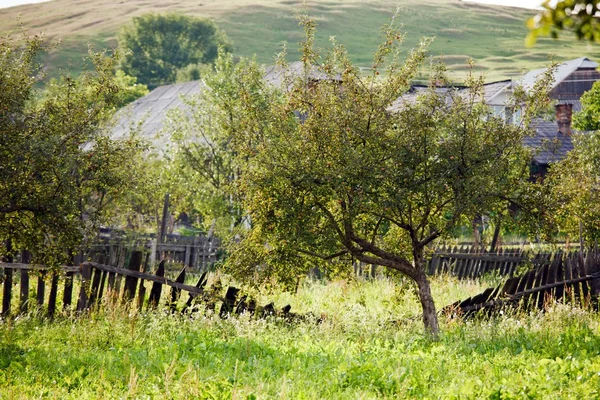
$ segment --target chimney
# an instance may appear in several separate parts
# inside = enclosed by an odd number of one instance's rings
[[[556,110],[556,119],[558,126],[558,130],[561,134],[569,136],[571,135],[572,108],[574,106],[571,104],[558,104],[555,106]]]

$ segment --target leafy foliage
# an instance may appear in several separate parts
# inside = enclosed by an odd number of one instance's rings
[[[171,135],[178,145],[172,158],[180,175],[179,187],[185,187],[184,203],[196,210],[202,215],[206,229],[216,229],[220,236],[224,238],[234,235],[246,222],[239,191],[234,184],[239,177],[243,161],[237,158],[234,144],[236,130],[233,125],[240,123],[238,116],[240,109],[238,90],[245,82],[240,74],[250,72],[244,69],[249,64],[244,61],[235,66],[232,54],[221,51],[213,73],[206,72],[201,84],[203,88],[198,96],[185,99],[187,111],[176,110],[170,114],[171,124]],[[262,79],[261,71],[255,68],[252,72],[255,79]],[[240,73],[234,75],[234,70]]]
[[[526,45],[531,46],[535,43],[538,36],[550,36],[553,38],[558,38],[559,32],[565,30],[573,31],[579,40],[585,40],[591,42],[600,42],[600,27],[597,22],[598,16],[600,9],[597,0],[565,0],[557,1],[555,5],[552,0],[545,0],[542,5],[543,10],[535,16],[528,19],[527,24],[530,31],[526,40]]]
[[[186,82],[195,81],[199,80],[212,72],[212,66],[205,64],[190,64],[185,67],[181,68],[177,70],[177,75],[176,82]]]
[[[136,77],[139,82],[146,85],[151,89],[157,86],[176,82],[178,70],[192,64],[211,64],[217,56],[217,51],[219,46],[230,50],[231,45],[223,32],[219,30],[216,24],[210,20],[176,14],[162,14],[150,13],[138,17],[134,17],[131,24],[123,27],[119,35],[119,43],[121,47],[129,49],[131,52],[125,55],[121,61],[121,69],[128,75]]]
[[[121,108],[137,99],[146,95],[149,93],[147,86],[143,84],[137,83],[137,78],[127,75],[121,70],[117,70],[115,73],[115,79],[120,89],[119,93],[117,94],[118,100],[115,105],[116,108]]]
[[[574,128],[584,131],[595,131],[600,129],[600,82],[595,82],[590,90],[584,93],[581,98],[582,108],[580,112],[574,114],[573,119],[573,124]]]
[[[113,73],[118,53],[108,57],[103,54],[89,53],[95,69],[74,79],[66,75],[59,80],[52,80],[40,94],[34,86],[42,79],[42,66],[35,62],[44,47],[41,37],[23,37],[24,45],[9,36],[0,40],[0,179],[0,238],[11,242],[13,248],[25,248],[33,252],[36,259],[51,265],[64,261],[67,249],[74,249],[88,232],[105,220],[107,207],[137,183],[129,167],[143,148],[142,143],[133,136],[117,140],[112,139],[104,128],[122,99],[121,82]]]
[[[584,134],[573,134],[573,140],[574,148],[564,160],[553,165],[546,180],[549,192],[553,197],[552,201],[553,207],[551,214],[555,216],[552,222],[547,220],[547,224],[554,224],[554,229],[565,233],[571,237],[577,238],[579,234],[579,222],[582,224],[584,238],[590,243],[600,238],[600,194],[599,190],[600,180],[600,133],[596,131]]]

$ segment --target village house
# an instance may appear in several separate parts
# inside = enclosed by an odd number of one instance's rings
[[[571,139],[572,130],[571,125],[572,115],[581,109],[581,96],[592,87],[593,83],[600,79],[600,74],[597,70],[598,64],[584,57],[560,63],[557,68],[550,96],[555,102],[555,117],[551,119],[539,118],[533,121],[536,135],[525,139],[524,144],[536,150],[531,165],[533,175],[543,176],[547,172],[549,164],[561,160],[573,147]],[[137,100],[119,112],[113,131],[114,136],[122,136],[132,127],[137,127],[142,135],[151,140],[158,151],[169,145],[169,135],[162,135],[170,110],[179,108],[185,111],[187,107],[183,99],[200,93],[202,89],[201,80],[158,87],[147,95]],[[484,99],[496,115],[518,123],[520,118],[519,111],[510,116],[506,105],[516,85],[520,85],[527,89],[532,87],[536,80],[546,69],[537,69],[529,72],[517,79],[510,79],[484,84]],[[289,63],[287,71],[271,65],[265,68],[265,81],[275,86],[284,86],[287,77],[300,76],[303,72],[302,62]],[[415,85],[407,93],[396,100],[390,107],[390,111],[397,109],[406,101],[412,101],[427,87]],[[326,79],[333,79],[341,83],[341,76],[326,74],[315,68],[309,72],[309,83],[317,82]]]

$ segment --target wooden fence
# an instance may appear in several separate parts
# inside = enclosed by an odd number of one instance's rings
[[[446,273],[455,276],[459,279],[476,279],[486,274],[493,273],[502,276],[514,276],[521,266],[527,265],[532,266],[537,266],[549,263],[559,255],[564,254],[563,251],[553,252],[529,252],[522,249],[506,248],[501,248],[494,252],[490,252],[482,251],[472,247],[463,246],[459,247],[443,247],[436,249],[427,267],[427,273],[431,275]]]
[[[132,238],[117,236],[107,236],[105,235],[98,238],[90,247],[86,253],[91,257],[96,257],[100,254],[107,258],[111,258],[114,253],[118,253],[124,248],[130,251],[137,249],[142,249],[150,254],[149,264],[154,265],[157,260],[164,260],[168,264],[181,264],[200,271],[204,271],[212,269],[215,263],[219,260],[221,244],[220,239],[212,236],[197,236],[193,237],[174,235],[166,235],[164,243],[158,243],[156,238],[151,236],[139,236]]]
[[[165,278],[165,260],[162,260],[153,274],[146,272],[150,258],[150,254],[137,251],[112,253],[110,259],[106,259],[101,253],[95,261],[86,261],[77,266],[65,266],[55,269],[23,263],[0,262],[2,293],[2,317],[18,315],[35,309],[51,318],[56,314],[60,301],[63,312],[80,312],[100,306],[106,302],[120,300],[125,304],[142,309],[154,309],[160,307],[166,307],[174,312],[186,312],[201,303],[207,308],[219,313],[220,317],[247,312],[259,316],[276,315],[289,319],[305,317],[290,312],[291,307],[288,305],[277,311],[273,303],[258,307],[256,301],[241,295],[241,291],[234,287],[228,287],[224,294],[220,293],[220,286],[207,289],[207,271],[203,272],[195,284],[186,284],[186,266],[181,270],[175,279]],[[37,280],[37,286],[31,287],[32,280]],[[46,286],[49,282],[49,295],[46,295]],[[35,302],[31,294],[32,288],[35,293]],[[62,292],[59,299],[59,288]],[[16,297],[18,292],[18,303]]]
[[[557,254],[552,261],[537,265],[519,276],[509,278],[505,282],[494,288],[489,288],[477,295],[450,305],[444,308],[442,312],[448,314],[456,314],[467,317],[481,311],[489,312],[508,306],[519,306],[523,308],[534,308],[543,309],[554,301],[563,301],[573,303],[585,307],[591,304],[597,304],[600,293],[600,258],[598,252],[594,251],[576,252],[568,254]]]

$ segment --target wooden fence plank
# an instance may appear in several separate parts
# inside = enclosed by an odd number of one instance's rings
[[[124,289],[123,296],[123,301],[126,302],[132,301],[135,297],[136,290],[138,281],[138,278],[134,276],[127,276],[125,279]],[[129,261],[128,270],[133,271],[139,272],[141,268],[143,260],[143,253],[140,251],[133,251]]]
[[[70,272],[66,272],[65,277],[64,289],[63,294],[63,310],[68,310],[71,306],[72,301],[73,281],[74,272],[68,271]]]
[[[36,299],[38,308],[41,308],[43,306],[45,297],[45,282],[46,272],[47,271],[43,270],[39,273],[37,284],[37,297]]]
[[[175,311],[177,303],[178,298],[179,299],[181,292],[181,288],[180,288],[173,286],[171,290],[171,302],[170,306],[172,311]],[[175,282],[182,284],[185,280],[186,271],[186,267],[183,267],[183,268],[177,277]]]
[[[103,271],[92,268],[91,288],[90,295],[88,302],[87,308],[94,306],[97,302],[100,286],[101,275]]]
[[[21,270],[20,273],[20,313],[27,313],[28,309],[29,299],[29,274],[28,270]]]
[[[224,302],[223,300],[219,315],[221,318],[225,318],[229,315],[233,314],[234,308],[236,303],[236,299],[240,289],[233,287],[228,287],[225,297]]]
[[[13,277],[13,270],[9,268],[4,268],[4,284],[3,293],[2,312],[2,316],[9,316],[11,312],[10,306],[11,306],[12,295]]]
[[[58,289],[58,285],[59,275],[57,271],[53,271],[52,274],[48,306],[47,314],[49,318],[53,318],[55,313],[56,308],[56,304]]]
[[[162,282],[154,281],[150,293],[148,306],[151,310],[157,307],[160,301],[163,283]],[[164,280],[165,268],[165,260],[162,260],[159,264],[158,268],[155,275],[158,279]]]
[[[88,262],[82,263],[81,278],[81,285],[79,297],[77,305],[77,311],[81,312],[81,311],[85,310],[88,304],[88,294],[90,283],[92,269],[92,265]]]

